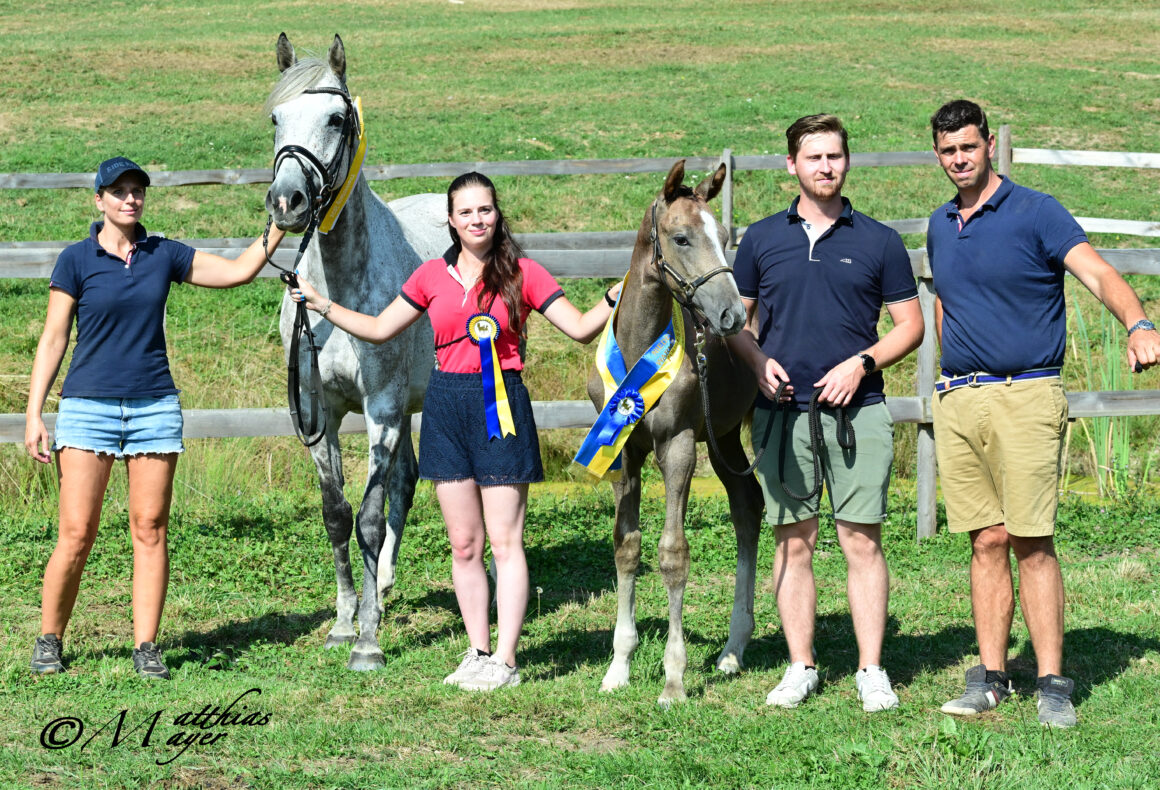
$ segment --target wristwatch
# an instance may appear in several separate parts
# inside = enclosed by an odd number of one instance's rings
[[[1141,319],[1127,329],[1127,333],[1129,337],[1134,332],[1140,329],[1147,330],[1156,330],[1154,323],[1147,319]]]
[[[873,373],[876,367],[876,360],[870,354],[864,353],[859,353],[857,356],[861,359],[863,368],[865,374]]]

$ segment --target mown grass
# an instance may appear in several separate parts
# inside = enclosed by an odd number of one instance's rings
[[[769,709],[762,702],[787,660],[768,579],[773,541],[762,538],[754,640],[746,655],[748,669],[735,679],[717,675],[712,664],[726,636],[735,556],[726,502],[720,494],[694,496],[687,525],[694,564],[685,604],[690,701],[666,711],[657,707],[666,628],[664,590],[654,566],[662,508],[655,485],[644,506],[645,547],[637,600],[641,634],[631,687],[612,695],[597,693],[610,654],[615,598],[610,539],[611,503],[605,492],[534,488],[526,537],[533,590],[520,656],[524,685],[503,693],[471,696],[440,684],[466,645],[455,608],[441,520],[429,488],[421,486],[403,545],[398,586],[386,606],[381,633],[388,666],[371,676],[347,673],[344,652],[320,649],[332,616],[333,576],[318,513],[318,496],[300,479],[286,496],[234,469],[240,490],[180,495],[170,533],[173,579],[160,641],[174,676],[169,683],[144,684],[130,672],[126,516],[119,501],[110,501],[66,643],[67,675],[34,679],[26,673],[27,655],[35,630],[40,572],[53,544],[53,513],[48,500],[32,503],[24,515],[1,515],[0,544],[8,560],[0,571],[5,626],[1,643],[0,785],[16,787],[439,787],[675,787],[698,785],[765,787],[1147,787],[1157,773],[1155,684],[1160,671],[1159,512],[1153,500],[1107,507],[1068,498],[1061,513],[1059,545],[1069,593],[1065,671],[1077,679],[1081,727],[1065,733],[1041,731],[1033,708],[1034,658],[1018,616],[1010,652],[1018,697],[976,721],[958,723],[936,712],[975,659],[969,612],[966,540],[944,534],[916,545],[911,536],[912,493],[896,487],[885,532],[893,599],[884,659],[903,701],[899,712],[863,715],[852,687],[857,654],[844,598],[844,563],[828,523],[817,556],[819,603],[817,649],[825,680],[820,695],[795,712]],[[228,737],[184,752],[165,741],[192,728],[173,724],[178,715],[226,705],[253,687],[235,711],[270,714],[267,725],[208,728]],[[50,722],[70,715],[84,722],[84,737],[68,749],[47,750],[39,739]],[[148,746],[139,724],[163,710]],[[113,747],[114,720],[127,710],[123,741]]]

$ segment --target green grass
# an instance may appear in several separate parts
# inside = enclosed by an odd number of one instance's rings
[[[280,495],[256,479],[210,497],[179,496],[170,535],[173,576],[160,642],[174,677],[169,683],[143,683],[130,672],[126,516],[118,500],[110,501],[66,643],[67,675],[34,679],[25,670],[35,626],[39,575],[53,542],[51,501],[31,503],[28,516],[0,516],[0,546],[8,560],[0,570],[4,620],[0,650],[1,785],[15,787],[447,787],[677,787],[708,784],[730,787],[1039,787],[1146,788],[1157,774],[1155,685],[1160,674],[1160,600],[1156,593],[1160,515],[1153,500],[1112,506],[1064,500],[1058,544],[1069,594],[1065,671],[1076,679],[1081,726],[1069,732],[1042,732],[1034,719],[1034,661],[1021,619],[1015,620],[1011,667],[1020,695],[977,721],[954,722],[936,709],[960,688],[963,670],[975,660],[969,612],[966,540],[946,533],[917,545],[911,537],[912,492],[895,489],[884,540],[892,572],[892,602],[884,658],[903,702],[899,712],[863,715],[852,687],[857,655],[844,596],[844,562],[827,522],[816,559],[819,593],[817,648],[825,680],[820,695],[795,712],[768,709],[763,697],[779,678],[787,656],[768,581],[773,541],[762,538],[755,634],[740,677],[720,677],[711,666],[726,637],[735,557],[726,501],[719,494],[693,498],[687,525],[694,563],[685,604],[689,701],[666,711],[658,708],[666,627],[664,593],[655,564],[662,503],[646,496],[644,555],[637,596],[641,637],[630,688],[606,696],[597,690],[610,656],[615,607],[610,498],[602,491],[533,489],[526,537],[533,593],[520,654],[523,685],[494,695],[468,695],[440,684],[466,645],[450,588],[449,558],[439,513],[426,483],[421,487],[402,549],[399,581],[380,629],[388,665],[370,676],[345,671],[346,651],[320,649],[333,613],[333,579],[315,493]],[[227,737],[178,756],[165,740],[192,729],[172,723],[181,714],[227,704],[252,687],[243,713],[269,713],[267,725],[209,728]],[[49,723],[67,715],[81,719],[90,744],[48,751],[39,739]],[[124,709],[126,731],[163,710],[149,745],[142,745],[146,725],[112,746],[115,718]]]

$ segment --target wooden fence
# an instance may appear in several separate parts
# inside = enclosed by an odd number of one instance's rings
[[[919,539],[936,533],[936,473],[930,397],[937,376],[937,347],[934,326],[934,288],[924,248],[909,251],[927,331],[918,352],[915,396],[889,398],[887,404],[895,422],[917,424],[917,497],[916,534]],[[524,248],[558,278],[621,277],[626,269],[636,230],[614,232],[516,234]],[[672,165],[672,158],[438,163],[363,167],[368,180],[428,177],[453,177],[472,169],[494,176],[666,173]],[[189,438],[294,435],[286,408],[185,411],[185,435]],[[1012,148],[1010,126],[999,128],[997,170],[1008,175],[1013,164],[1046,164],[1080,166],[1160,168],[1160,154]],[[1160,415],[1160,394],[1154,391],[1072,392],[1068,394],[1071,418]],[[728,172],[721,196],[722,221],[735,242],[746,230],[733,225],[733,176],[736,171],[779,170],[785,167],[785,155],[735,156],[726,148],[720,157],[688,157],[687,169],[709,171],[724,161]],[[0,243],[0,278],[47,278],[66,241]],[[149,174],[153,185],[254,184],[271,182],[269,169],[157,172]],[[589,401],[543,401],[532,404],[539,428],[588,428],[596,414]],[[93,174],[68,173],[64,174],[0,174],[0,189],[91,188]],[[1160,249],[1099,250],[1122,274],[1160,274]],[[1160,236],[1160,223],[1075,217],[1085,231],[1152,237]],[[853,153],[852,160],[857,167],[937,165],[933,152]],[[234,256],[251,243],[249,239],[186,240],[198,249]],[[23,414],[0,415],[0,442],[23,442]],[[927,218],[883,221],[900,233],[926,233]],[[364,425],[361,415],[347,415],[341,432],[363,432]],[[293,262],[293,249],[281,249],[274,255],[279,264]],[[422,415],[414,415],[411,430],[418,430]],[[51,430],[55,415],[45,415]],[[269,269],[261,276],[275,276]]]

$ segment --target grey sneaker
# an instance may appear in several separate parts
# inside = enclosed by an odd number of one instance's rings
[[[474,675],[463,680],[459,683],[459,687],[466,690],[479,691],[490,691],[507,686],[516,686],[520,684],[520,677],[518,668],[509,666],[497,657],[493,656],[480,661],[478,669]]]
[[[1074,688],[1074,680],[1056,675],[1048,675],[1037,679],[1037,699],[1038,719],[1040,724],[1046,727],[1065,728],[1076,726],[1077,716],[1070,698]]]
[[[875,712],[899,707],[899,699],[892,689],[888,675],[881,667],[874,665],[870,665],[856,672],[855,683],[864,711],[869,712]]]
[[[795,708],[816,690],[820,681],[815,667],[808,667],[802,662],[795,662],[788,667],[780,683],[767,695],[766,704],[787,708]]]
[[[462,659],[456,670],[450,674],[443,680],[443,684],[458,685],[463,681],[473,676],[491,655],[473,647],[465,651]]]
[[[1004,699],[1012,693],[1011,685],[1006,673],[997,672],[998,678],[988,683],[986,666],[978,665],[966,670],[966,687],[964,693],[957,699],[949,701],[940,707],[942,712],[954,715],[972,716],[994,708]]]
[[[64,667],[62,661],[62,642],[56,634],[46,634],[37,637],[35,641],[30,665],[32,673],[41,674],[54,674],[64,672]]]
[[[140,647],[133,649],[133,659],[134,669],[143,677],[150,679],[168,679],[170,675],[168,670],[161,661],[160,651],[153,642],[143,642]]]

